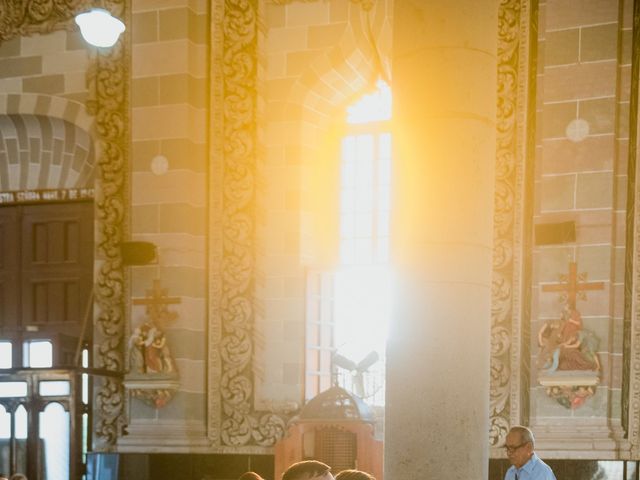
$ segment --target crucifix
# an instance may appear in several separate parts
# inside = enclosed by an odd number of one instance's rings
[[[154,278],[152,290],[147,290],[147,296],[144,298],[133,299],[133,305],[146,305],[146,313],[148,314],[152,321],[156,322],[164,320],[173,320],[176,316],[176,312],[169,312],[168,305],[181,303],[181,299],[178,297],[169,297],[167,293],[167,289],[161,288],[160,280]]]
[[[562,292],[566,295],[567,303],[571,310],[576,310],[576,297],[585,298],[585,291],[601,290],[604,289],[604,282],[586,282],[586,273],[577,274],[577,262],[570,262],[568,275],[561,275],[559,280],[563,283],[551,285],[542,285],[542,292]]]

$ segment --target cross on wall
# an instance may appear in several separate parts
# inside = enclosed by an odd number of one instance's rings
[[[542,292],[561,292],[565,294],[568,306],[571,310],[575,310],[577,297],[585,298],[585,291],[604,290],[604,282],[586,282],[586,273],[578,274],[577,266],[577,262],[570,262],[568,275],[561,275],[561,283],[542,286]]]
[[[181,303],[181,297],[168,297],[168,289],[161,287],[160,280],[154,278],[152,290],[147,290],[147,296],[144,298],[138,298],[133,300],[134,305],[146,305],[146,313],[148,314],[152,321],[171,320],[176,316],[175,312],[169,312],[168,306],[172,304],[177,304]]]

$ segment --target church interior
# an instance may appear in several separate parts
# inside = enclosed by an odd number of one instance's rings
[[[640,0],[14,0],[0,2],[0,473],[24,473],[31,480],[234,480],[248,470],[274,480],[294,461],[317,458],[337,471],[357,467],[383,480],[451,477],[502,480],[509,465],[504,446],[510,426],[527,425],[535,435],[535,450],[562,480],[638,480],[640,476],[640,241],[640,184],[637,170],[640,75]],[[117,25],[112,41],[91,38],[102,28],[79,16],[93,9]]]

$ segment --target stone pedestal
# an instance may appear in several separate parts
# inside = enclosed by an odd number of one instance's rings
[[[497,0],[458,0],[453,3],[433,0],[395,1],[393,73],[394,111],[394,261],[397,266],[397,298],[388,345],[385,450],[385,479],[449,478],[487,478],[488,463],[489,370],[493,195],[495,151]]]

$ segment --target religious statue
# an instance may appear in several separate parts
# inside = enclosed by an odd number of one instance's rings
[[[130,338],[129,343],[131,368],[139,373],[172,373],[176,371],[167,343],[166,337],[163,331],[158,328],[152,321],[145,321],[143,324],[135,328],[133,333]]]
[[[545,322],[538,334],[538,344],[540,348],[537,361],[537,367],[549,373],[565,370],[585,370],[598,371],[601,367],[596,353],[599,341],[593,332],[583,328],[581,315],[576,309],[566,309],[563,313],[561,319]]]
[[[571,262],[569,266],[569,274],[561,277],[562,284],[542,286],[542,291],[552,291],[561,292],[565,305],[559,319],[546,321],[540,329],[537,336],[539,349],[536,364],[538,372],[538,382],[546,388],[546,393],[565,407],[574,409],[583,405],[586,400],[594,395],[600,380],[600,363],[597,353],[599,340],[594,332],[584,327],[581,313],[577,309],[577,296],[586,301],[585,290],[599,290],[605,288],[601,282],[586,283],[586,274],[577,275],[577,263]]]
[[[180,303],[180,298],[168,297],[166,289],[161,289],[159,280],[154,280],[153,289],[147,292],[147,297],[143,299],[134,299],[133,304],[146,306],[146,315],[144,321],[134,328],[128,342],[129,354],[129,372],[125,378],[125,385],[134,397],[142,400],[157,408],[161,408],[172,398],[173,394],[178,387],[178,374],[164,330],[167,323],[177,318],[177,314],[168,309],[168,305]]]

